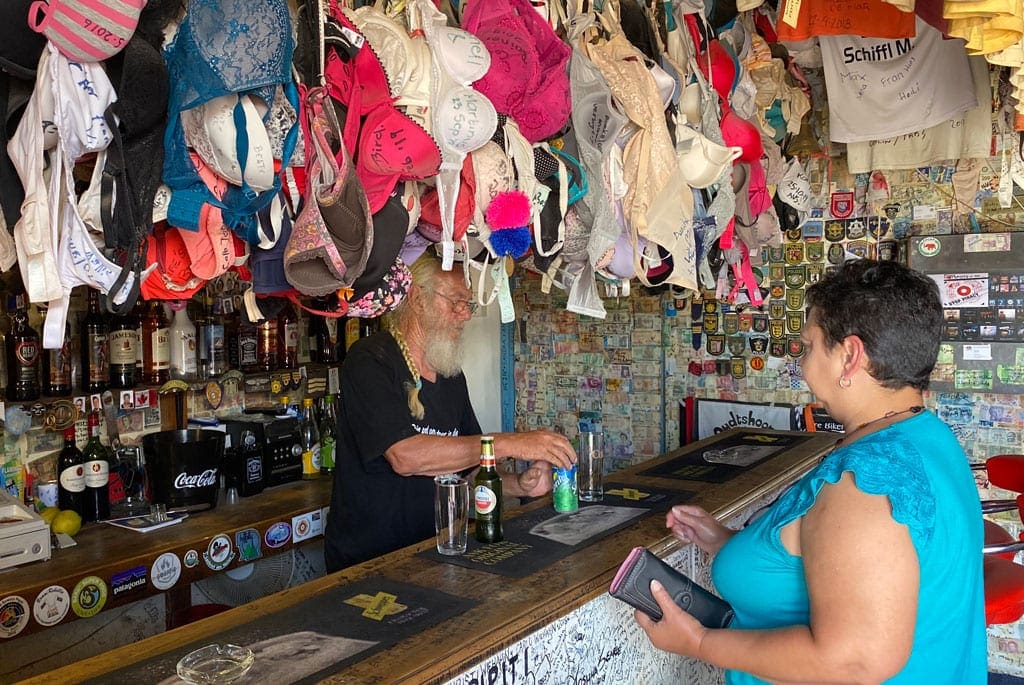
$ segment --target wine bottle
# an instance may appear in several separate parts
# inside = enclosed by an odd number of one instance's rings
[[[58,456],[58,507],[63,510],[72,510],[82,515],[84,508],[85,485],[84,474],[84,460],[82,451],[78,449],[75,440],[75,427],[72,425],[64,429],[64,445]]]
[[[108,448],[100,442],[99,412],[94,411],[89,413],[87,421],[89,436],[83,452],[85,493],[84,494],[84,509],[81,513],[84,521],[100,521],[110,518],[109,486],[110,466],[110,454]]]

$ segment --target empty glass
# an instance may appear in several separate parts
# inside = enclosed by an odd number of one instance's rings
[[[578,437],[578,474],[577,478],[579,499],[583,501],[594,502],[603,500],[603,465],[604,461],[603,442],[603,433],[597,432],[581,431]]]
[[[451,556],[465,553],[467,546],[467,539],[469,504],[469,483],[465,479],[453,474],[435,476],[435,517],[436,547],[439,554]]]

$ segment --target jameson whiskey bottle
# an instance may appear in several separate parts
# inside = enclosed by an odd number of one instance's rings
[[[480,466],[474,480],[474,496],[476,517],[475,534],[477,540],[484,544],[498,542],[503,540],[502,521],[502,482],[497,470],[492,436],[482,436]]]
[[[106,390],[109,378],[108,325],[100,307],[99,290],[88,288],[88,311],[81,323],[81,387],[84,392],[91,393]]]
[[[40,394],[39,372],[41,347],[38,335],[28,324],[27,297],[24,292],[8,298],[8,308],[11,313],[11,329],[6,341],[6,349],[8,377],[8,384],[6,390],[6,398],[10,401],[32,401],[38,399]]]
[[[111,387],[117,389],[130,389],[134,387],[136,382],[136,362],[138,341],[137,322],[135,316],[112,316],[108,338],[108,345],[110,354],[109,373],[109,382]]]

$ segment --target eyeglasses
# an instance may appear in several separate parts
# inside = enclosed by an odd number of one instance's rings
[[[476,313],[479,307],[477,303],[471,300],[462,300],[454,298],[437,291],[431,290],[434,294],[446,300],[450,303],[451,307],[453,313],[460,314],[464,313],[468,311],[471,315]]]

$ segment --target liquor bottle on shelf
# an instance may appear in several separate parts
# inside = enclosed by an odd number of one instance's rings
[[[146,302],[139,296],[133,309],[131,317],[135,326],[136,336],[136,345],[135,349],[136,353],[136,380],[141,381],[144,376],[144,347],[143,322],[147,315],[148,311]]]
[[[355,317],[345,317],[340,320],[344,331],[344,349],[346,353],[360,337],[360,319]]]
[[[298,321],[294,308],[290,302],[286,302],[278,314],[277,319],[277,367],[281,369],[293,369],[297,367],[298,347]]]
[[[247,374],[258,370],[258,334],[256,325],[249,321],[245,315],[239,315],[239,321],[238,334],[234,344],[237,348],[238,364],[237,368]]]
[[[474,497],[476,517],[475,536],[480,543],[491,543],[503,541],[502,518],[502,482],[497,470],[492,436],[482,436],[480,467],[474,479]]]
[[[80,339],[81,349],[81,387],[84,392],[91,393],[100,392],[106,389],[109,379],[108,326],[101,309],[98,289],[88,288],[88,311],[81,323]]]
[[[309,317],[309,344],[311,360],[315,362],[328,364],[339,362],[338,347],[338,318],[320,316],[314,314]],[[329,300],[325,298],[318,298],[314,303],[314,308],[323,311],[328,311],[331,305]]]
[[[143,380],[146,384],[157,385],[165,383],[169,380],[170,353],[168,322],[163,303],[158,300],[153,300],[148,303],[146,314],[142,322],[143,358],[144,363]]]
[[[307,480],[320,478],[321,464],[321,443],[320,436],[313,410],[313,401],[312,397],[305,397],[303,401],[302,417],[300,421],[300,437],[302,449],[302,479]]]
[[[41,354],[42,364],[42,391],[44,395],[54,397],[69,396],[72,391],[72,375],[71,342],[66,323],[64,339],[62,346],[56,349],[43,349]]]
[[[6,351],[8,375],[8,382],[6,390],[6,399],[10,401],[32,401],[38,399],[40,395],[39,372],[41,347],[38,335],[28,324],[27,296],[24,292],[8,297],[8,310],[11,314],[11,329],[6,342]]]
[[[82,515],[84,511],[85,495],[85,471],[83,453],[76,445],[75,438],[75,427],[73,425],[64,429],[64,445],[58,456],[58,507],[63,510],[72,510]]]
[[[109,449],[100,442],[99,411],[91,411],[87,418],[89,438],[83,451],[84,469],[84,509],[81,514],[84,521],[100,521],[110,518],[109,483],[111,461]]]
[[[110,357],[109,368],[109,386],[116,389],[130,389],[135,386],[137,377],[136,368],[137,349],[139,341],[137,329],[137,320],[134,314],[126,316],[112,316],[110,320],[110,331],[108,335],[108,344]]]
[[[228,370],[228,359],[225,336],[224,314],[220,307],[222,301],[219,299],[214,302],[213,316],[207,316],[203,329],[203,342],[205,346],[206,372],[206,377],[213,377],[218,376]]]
[[[320,421],[320,475],[328,476],[334,473],[335,467],[336,441],[336,419],[333,394],[324,395],[323,408]]]
[[[222,313],[224,329],[224,338],[226,350],[227,362],[225,370],[240,369],[239,347],[237,343],[240,327],[240,317],[234,309],[232,297],[223,297],[220,302],[220,308]]]
[[[175,379],[190,380],[196,378],[197,372],[196,327],[189,318],[185,301],[178,301],[172,308],[174,315],[168,330],[170,353],[170,376]]]
[[[270,371],[274,369],[277,363],[278,337],[278,326],[277,317],[261,319],[256,325],[257,342],[256,353],[257,360],[255,366],[256,371]]]

